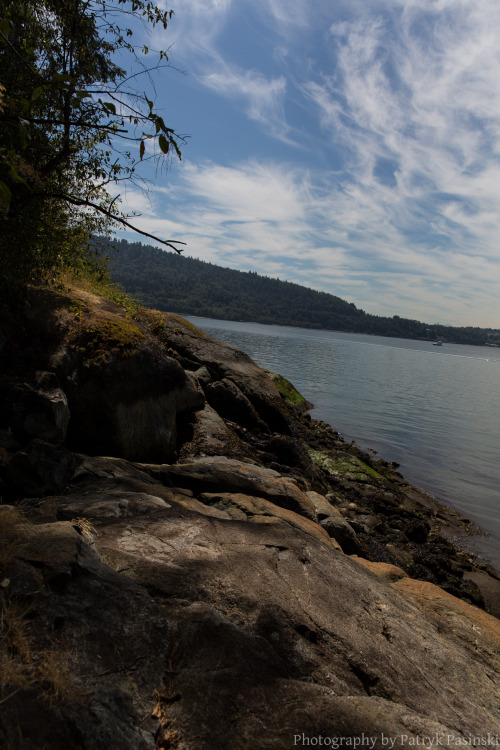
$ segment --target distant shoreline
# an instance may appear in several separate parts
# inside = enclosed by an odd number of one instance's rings
[[[121,240],[112,243],[95,238],[96,246],[101,252],[114,247],[118,252],[111,252],[108,259],[111,278],[146,306],[178,314],[228,320],[305,328],[305,329],[359,333],[415,340],[454,342],[473,345],[500,343],[500,329],[468,325],[462,326],[423,322],[398,315],[387,316],[370,314],[332,293],[318,291],[299,284],[248,272],[225,268],[190,257],[185,257],[153,247]]]
[[[291,328],[296,330],[313,331],[333,333],[339,333],[348,335],[376,337],[386,339],[392,339],[400,341],[419,341],[425,343],[434,344],[436,340],[416,337],[392,336],[387,336],[382,334],[376,333],[356,331],[350,331],[334,328],[318,328],[310,326],[301,326],[279,323],[264,323],[259,321],[243,320],[237,320],[226,318],[219,318],[182,312],[165,311],[179,316],[188,319],[214,320],[222,323],[237,323],[270,327]],[[443,346],[473,346],[478,349],[482,346],[486,348],[500,348],[500,344],[478,344],[449,341],[443,341]]]

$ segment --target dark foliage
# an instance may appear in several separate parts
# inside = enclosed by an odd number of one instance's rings
[[[110,270],[113,280],[121,284],[126,291],[138,297],[145,305],[172,312],[230,320],[253,321],[262,323],[288,325],[307,328],[327,329],[433,341],[442,340],[459,343],[480,345],[497,341],[499,332],[472,327],[460,328],[436,324],[432,325],[395,316],[390,318],[370,315],[338,297],[324,292],[318,292],[296,284],[262,276],[254,272],[243,272],[225,268],[138,243],[131,243],[121,240],[110,245]]]
[[[119,208],[117,190],[121,182],[139,179],[141,162],[151,159],[161,162],[173,152],[180,158],[179,144],[183,141],[155,110],[155,105],[142,86],[154,91],[152,76],[168,63],[166,52],[153,53],[150,68],[144,62],[148,47],[137,48],[133,40],[138,28],[147,35],[158,25],[165,30],[173,12],[143,0],[5,0],[0,3],[0,253],[2,261],[0,292],[3,296],[13,288],[48,278],[58,268],[87,261],[87,236],[118,224],[134,228]],[[167,239],[164,244],[176,249]]]

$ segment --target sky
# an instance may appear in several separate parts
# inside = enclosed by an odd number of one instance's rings
[[[152,172],[147,194],[133,187],[128,190],[123,207],[137,211],[136,226],[162,238],[186,241],[184,254],[222,266],[251,271],[332,293],[375,315],[406,317],[432,323],[500,328],[500,2],[491,0],[171,0],[175,14],[166,31],[155,29],[149,45],[170,49],[170,65],[156,82],[156,103],[168,125],[187,137],[182,162]],[[152,244],[127,233],[118,235]]]

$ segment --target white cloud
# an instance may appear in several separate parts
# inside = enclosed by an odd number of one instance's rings
[[[499,280],[499,233],[495,219],[500,209],[498,189],[500,182],[500,53],[495,32],[500,20],[500,6],[487,0],[472,5],[454,0],[439,2],[397,2],[402,13],[389,19],[381,6],[371,2],[363,17],[331,25],[335,70],[303,84],[303,92],[317,107],[324,129],[331,134],[332,143],[344,149],[345,182],[342,225],[353,232],[356,225],[366,236],[362,242],[367,248],[372,234],[374,261],[412,267],[417,276],[433,273],[438,280],[456,284],[458,306],[461,291],[483,278]],[[393,186],[387,189],[374,174],[374,167],[383,159],[394,164]],[[490,297],[484,306],[483,321],[499,314],[499,303]]]
[[[172,60],[182,68],[189,59],[189,75],[200,85],[233,102],[236,107],[242,107],[248,117],[260,124],[268,135],[292,144],[288,136],[284,107],[287,84],[284,76],[270,76],[253,66],[250,70],[238,65],[233,57],[229,58],[221,51],[220,38],[228,24],[236,15],[232,0],[188,0],[183,6],[182,11],[166,32],[159,30],[157,34],[157,44],[172,44]]]
[[[252,270],[327,291],[351,301],[369,312],[385,315],[397,314],[433,322],[471,323],[471,312],[464,303],[472,295],[481,294],[484,311],[476,311],[483,325],[490,325],[492,310],[498,310],[497,285],[500,280],[496,259],[456,251],[446,252],[437,247],[429,249],[405,246],[405,239],[397,228],[383,221],[384,212],[378,204],[356,190],[340,194],[334,191],[325,195],[325,185],[307,170],[253,162],[230,168],[214,164],[187,165],[174,191],[151,192],[152,204],[135,223],[149,232],[171,239],[182,239],[188,243],[186,253],[223,266]],[[373,233],[364,226],[359,230],[360,218],[366,223],[373,222]],[[135,194],[129,201],[137,206]]]
[[[348,0],[319,0],[313,12],[307,0],[259,0],[234,3],[229,0],[187,0],[175,21],[179,33],[173,55],[189,62],[190,75],[204,89],[235,104],[282,148],[300,140],[308,147],[314,169],[298,161],[296,148],[267,162],[252,155],[252,143],[243,143],[240,163],[227,164],[219,153],[206,163],[187,163],[176,177],[175,190],[153,193],[153,205],[140,220],[148,230],[187,240],[191,254],[224,265],[255,270],[336,293],[372,312],[469,324],[494,325],[500,314],[495,286],[500,282],[500,192],[500,48],[496,37],[500,22],[500,4],[495,0]],[[230,60],[220,40],[242,6],[258,16],[275,48],[272,68],[257,60],[250,70],[236,55]],[[306,115],[300,124],[287,120],[294,106]]]
[[[253,70],[242,71],[226,66],[224,68],[200,77],[200,81],[207,87],[223,96],[236,100],[243,100],[246,104],[245,109],[250,117],[265,126],[268,132],[280,138],[285,137],[288,129],[285,124],[284,109],[284,101],[286,90],[286,81],[283,76],[273,79],[268,79],[260,73]]]
[[[311,6],[303,0],[263,0],[263,6],[271,15],[280,26],[291,27],[298,27],[302,30],[307,26],[313,23],[314,17],[313,15],[315,11],[311,11]]]

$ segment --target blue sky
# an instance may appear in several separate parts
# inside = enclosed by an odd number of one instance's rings
[[[187,241],[186,255],[233,268],[254,271],[336,294],[372,314],[402,316],[432,322],[500,328],[500,3],[496,0],[224,0],[180,0],[172,4],[175,14],[166,32],[155,31],[149,46],[169,48],[172,66],[157,82],[157,102],[168,125],[189,136],[181,163],[155,173],[147,194],[130,188],[124,205],[141,213],[134,223],[159,237]]]

